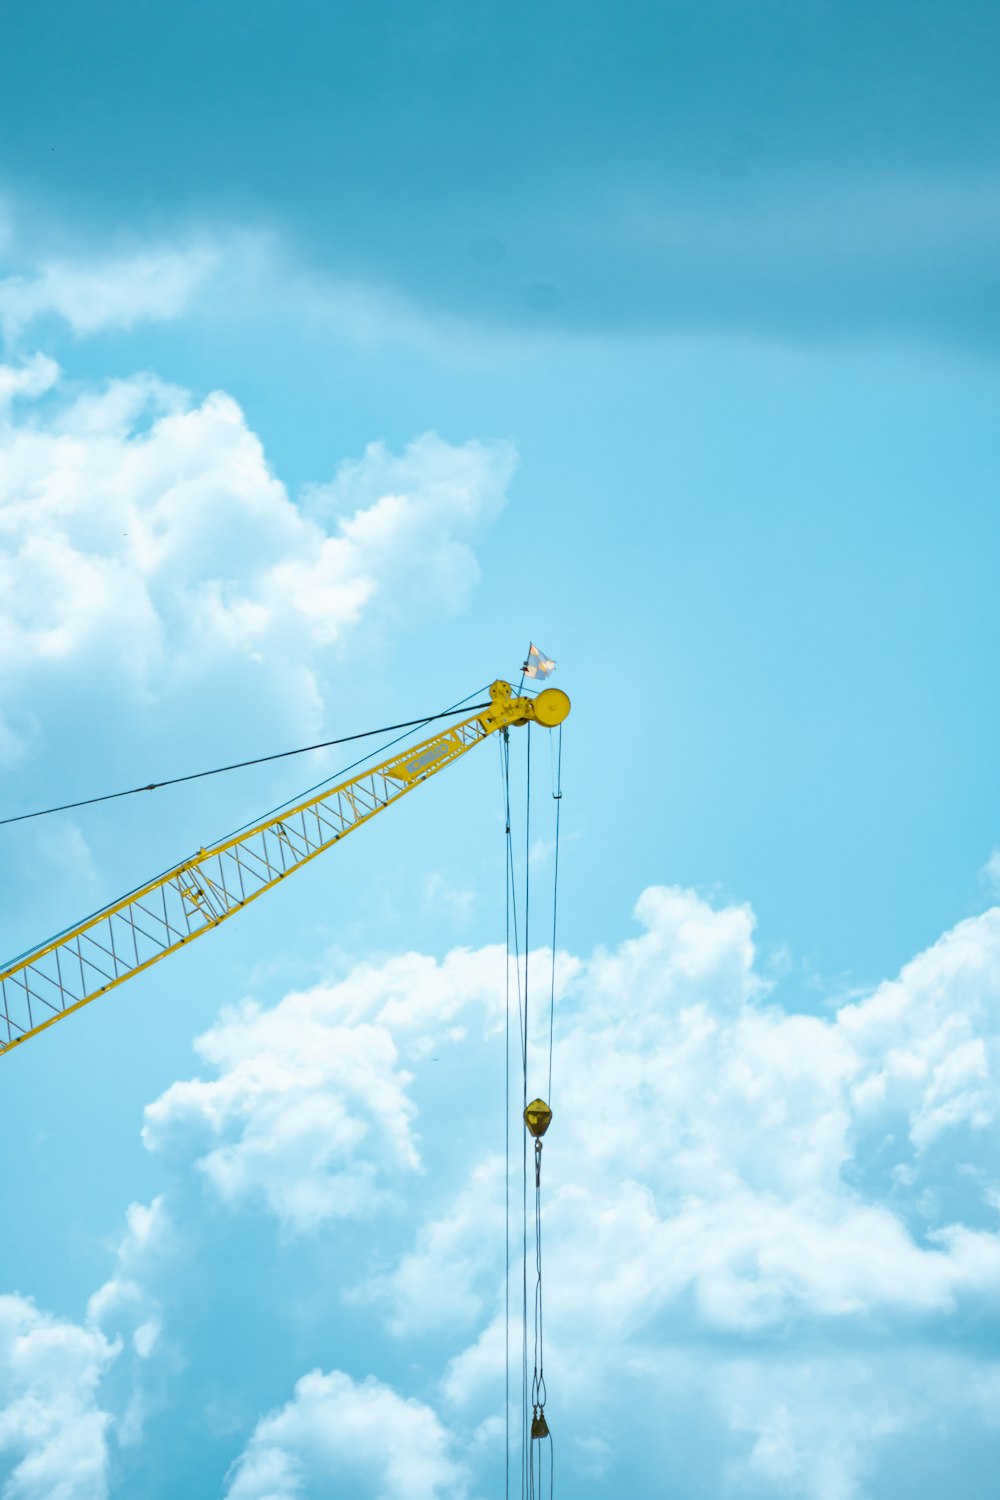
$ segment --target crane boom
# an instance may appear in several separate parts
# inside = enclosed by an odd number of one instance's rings
[[[7,1052],[212,929],[459,757],[497,730],[533,721],[552,728],[567,716],[571,704],[559,689],[545,689],[534,699],[515,695],[510,684],[499,680],[491,685],[489,707],[350,779],[206,849],[0,969],[0,1053]]]

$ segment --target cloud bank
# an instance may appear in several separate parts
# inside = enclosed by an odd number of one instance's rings
[[[557,1372],[563,1407],[596,1414],[611,1368],[628,1390],[632,1371],[643,1371],[631,1419],[654,1422],[655,1392],[675,1392],[678,1412],[697,1387],[722,1430],[721,1492],[773,1493],[773,1484],[810,1500],[856,1500],[894,1435],[914,1428],[940,1383],[971,1393],[968,1401],[940,1400],[945,1428],[990,1423],[998,1368],[957,1333],[1000,1307],[997,1080],[1000,1060],[1000,908],[962,922],[870,994],[820,1016],[783,1009],[756,968],[752,912],[745,906],[714,907],[692,891],[653,886],[637,902],[640,935],[587,958],[559,957],[554,1126],[546,1142],[547,1369]],[[196,1160],[213,1195],[232,1210],[262,1204],[289,1234],[312,1233],[340,1213],[372,1219],[381,1268],[345,1289],[354,1305],[373,1308],[391,1338],[416,1347],[466,1346],[443,1365],[436,1398],[466,1442],[489,1427],[503,1383],[501,1164],[494,1149],[469,1146],[451,1192],[412,1214],[412,1243],[400,1252],[377,1240],[382,1186],[441,1158],[436,1121],[419,1115],[413,1089],[429,1044],[439,1051],[459,1022],[464,1036],[498,1035],[503,954],[486,949],[358,966],[339,982],[289,996],[269,1012],[249,1003],[226,1013],[197,1046],[215,1076],[176,1084],[147,1109],[146,1144]],[[888,1371],[909,1360],[913,1371],[844,1434],[836,1423],[854,1411],[851,1366],[860,1358]],[[793,1329],[800,1344],[826,1343],[812,1376],[787,1350]],[[951,1365],[921,1353],[925,1340],[953,1325]],[[604,1458],[579,1446],[580,1475]],[[541,1045],[529,1060],[536,1080],[545,1070]]]
[[[510,445],[473,442],[455,446],[427,433],[396,456],[376,442],[309,495],[308,512],[295,504],[268,464],[262,444],[233,398],[217,391],[200,400],[143,374],[84,391],[61,388],[54,362],[40,356],[19,366],[0,366],[0,398],[7,392],[8,415],[0,414],[0,677],[6,702],[19,705],[0,730],[0,751],[11,765],[30,743],[46,692],[66,685],[81,668],[145,701],[161,701],[198,683],[225,691],[225,680],[282,694],[301,725],[317,722],[325,689],[323,665],[336,658],[362,625],[373,641],[396,622],[460,611],[480,576],[474,546],[502,508],[516,458]],[[24,410],[24,400],[48,398]]]
[[[448,1436],[430,1407],[402,1397],[374,1378],[357,1384],[340,1371],[324,1374],[317,1370],[299,1379],[291,1402],[258,1423],[248,1446],[236,1464],[225,1500],[292,1500],[304,1493],[329,1492],[330,1482],[355,1494],[377,1495],[384,1500],[459,1500],[468,1492],[461,1469],[450,1456]]]
[[[503,956],[500,950],[458,951],[439,964],[424,955],[404,954],[380,966],[361,965],[340,982],[292,994],[270,1011],[250,1002],[223,1012],[218,1023],[195,1043],[199,1055],[219,1076],[177,1082],[146,1109],[143,1137],[148,1148],[173,1154],[194,1151],[199,1168],[216,1195],[227,1203],[261,1202],[291,1231],[311,1230],[329,1218],[372,1214],[382,1187],[413,1175],[421,1165],[406,1063],[426,1053],[430,1039],[449,1032],[468,1010],[495,1017],[502,1002]]]
[[[753,912],[744,905],[714,906],[692,891],[652,886],[637,901],[638,935],[585,957],[558,955],[555,1120],[545,1145],[546,1365],[565,1464],[580,1489],[628,1474],[628,1452],[638,1449],[668,1468],[682,1430],[699,1428],[697,1485],[728,1495],[866,1500],[903,1443],[949,1443],[985,1453],[1000,1418],[1000,1366],[980,1337],[1000,1309],[997,1071],[1000,1054],[1000,908],[963,921],[869,994],[816,1015],[783,1008],[756,965]],[[312,1370],[244,1431],[231,1462],[226,1500],[311,1496],[335,1479],[362,1495],[421,1500],[464,1494],[481,1466],[503,1462],[503,1160],[490,1136],[491,1104],[481,1078],[463,1103],[461,1140],[455,1141],[450,1110],[424,1111],[420,1084],[430,1058],[496,1047],[503,1025],[503,951],[486,948],[367,962],[265,1009],[250,1000],[226,1010],[196,1045],[206,1075],[176,1082],[146,1108],[145,1142],[183,1174],[194,1164],[213,1211],[200,1224],[261,1210],[280,1227],[280,1255],[314,1244],[323,1266],[349,1221],[365,1225],[337,1289],[340,1305],[404,1358],[391,1375]],[[0,1369],[8,1401],[2,1441],[13,1462],[6,1494],[41,1498],[57,1472],[65,1500],[105,1494],[110,1436],[122,1450],[143,1441],[153,1357],[182,1334],[164,1327],[166,1256],[180,1231],[163,1197],[131,1209],[113,1270],[78,1327],[43,1315],[22,1297],[1,1299]],[[548,1062],[541,1037],[529,1054],[529,1090]],[[181,1214],[200,1213],[197,1196],[181,1195]],[[162,1369],[154,1402],[167,1400]]]
[[[102,1500],[107,1493],[108,1430],[112,1418],[98,1403],[100,1382],[119,1350],[98,1328],[80,1326],[40,1312],[28,1298],[0,1295],[0,1396],[4,1405],[0,1419],[0,1452],[12,1461],[3,1491],[4,1500]]]

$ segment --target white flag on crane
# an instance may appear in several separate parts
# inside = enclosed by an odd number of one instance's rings
[[[523,666],[524,677],[539,678],[544,679],[554,671],[556,664],[554,660],[547,658],[533,642],[529,647],[527,658]]]

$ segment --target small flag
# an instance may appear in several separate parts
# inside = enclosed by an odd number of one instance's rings
[[[534,644],[530,644],[527,658],[523,665],[523,672],[525,677],[538,678],[544,679],[554,671],[556,665],[555,661],[546,657]]]

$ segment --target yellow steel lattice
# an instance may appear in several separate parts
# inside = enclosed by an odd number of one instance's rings
[[[547,689],[533,700],[514,695],[509,683],[497,682],[490,688],[491,707],[438,733],[352,779],[200,852],[121,900],[0,969],[0,1053],[6,1052],[210,930],[468,751],[495,730],[531,720],[550,725],[560,722],[569,711],[569,699],[557,689]]]

